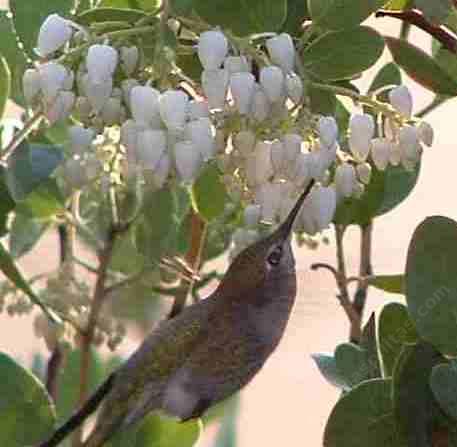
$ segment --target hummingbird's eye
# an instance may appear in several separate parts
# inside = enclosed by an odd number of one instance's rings
[[[282,255],[282,249],[281,247],[277,247],[271,252],[267,259],[268,263],[273,266],[275,266],[279,265]]]

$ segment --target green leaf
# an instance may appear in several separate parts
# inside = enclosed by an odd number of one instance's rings
[[[454,79],[455,82],[457,82],[457,61],[454,53],[452,53],[441,46],[439,46],[438,50],[434,55],[434,59],[445,72]]]
[[[374,379],[362,383],[341,398],[336,404],[331,413],[326,425],[324,435],[323,447],[399,447],[395,438],[395,423],[393,415],[391,397],[391,380],[381,379]]]
[[[51,14],[56,13],[62,16],[69,16],[74,6],[74,0],[34,0],[30,2],[21,0],[10,0],[9,5],[13,15],[13,20],[15,29],[23,45],[26,52],[30,57],[34,56],[34,48],[36,47],[38,34],[40,28],[45,19]]]
[[[331,92],[325,91],[317,88],[309,87],[308,93],[310,104],[311,111],[316,114],[328,115],[332,116],[336,113],[337,101],[336,95]]]
[[[143,18],[146,17],[146,13],[140,10],[115,8],[95,8],[83,12],[77,16],[76,21],[82,25],[87,26],[95,22],[121,22],[134,23]]]
[[[394,60],[400,67],[404,69],[409,76],[424,87],[439,95],[448,96],[455,96],[457,93],[457,80],[453,79],[436,61],[422,50],[414,46],[407,41],[391,37],[385,37],[385,40],[392,54]]]
[[[377,378],[382,376],[381,369],[378,352],[378,346],[376,336],[376,322],[375,313],[373,312],[367,322],[363,328],[361,337],[360,342],[360,347],[365,351],[367,368],[366,371],[366,378]]]
[[[414,323],[409,316],[406,306],[402,304],[393,302],[384,306],[379,317],[379,347],[382,359],[384,374],[386,376],[392,376],[395,363],[402,349],[403,345],[416,342],[418,337],[416,331]]]
[[[430,386],[434,395],[440,406],[446,413],[448,415],[455,420],[457,420],[457,360],[452,358],[448,364],[439,364],[433,368],[430,378]]]
[[[387,0],[307,0],[307,4],[314,24],[326,29],[337,30],[353,28],[361,23],[384,4]]]
[[[341,376],[341,372],[337,369],[336,362],[334,356],[322,354],[313,354],[311,357],[315,362],[319,370],[326,380],[332,385],[338,388],[345,389],[349,388],[345,381]]]
[[[426,19],[430,22],[436,25],[441,24],[449,15],[452,10],[453,6],[453,0],[435,0],[431,2],[428,0],[415,0],[415,7],[422,11]]]
[[[287,33],[295,37],[299,37],[302,33],[302,26],[303,22],[309,19],[310,17],[306,1],[302,0],[288,0],[287,5],[287,15],[286,20],[283,26],[282,31]]]
[[[313,41],[305,50],[303,54],[304,69],[310,76],[319,80],[324,80],[328,81],[352,78],[370,67],[378,60],[382,53],[384,48],[384,41],[381,35],[376,31],[369,27],[361,26],[349,30],[327,33]]]
[[[374,287],[387,292],[397,294],[405,294],[404,284],[405,278],[404,280],[404,275],[377,275],[369,279],[369,284]]]
[[[58,165],[62,162],[63,158],[62,150],[58,147],[49,145],[40,145],[36,144],[30,145],[24,140],[14,151],[8,160],[8,168],[6,174],[6,181],[11,195],[15,201],[19,201],[23,200],[36,188],[43,182],[48,179]]]
[[[3,116],[6,104],[10,94],[10,87],[11,75],[6,59],[0,55],[0,120]]]
[[[5,446],[12,447],[23,447],[27,445],[35,445],[44,439],[52,433],[55,421],[55,411],[50,398],[44,387],[36,377],[4,353],[0,353],[0,393],[1,397],[0,404],[0,443]]]
[[[348,390],[365,380],[370,378],[370,365],[369,365],[367,353],[364,349],[357,345],[352,343],[342,343],[336,347],[334,358],[335,357],[336,366],[337,370],[345,385],[343,389]]]
[[[230,30],[237,35],[242,36],[258,33],[267,32],[274,32],[280,30],[281,26],[285,22],[287,11],[287,0],[233,0],[229,1],[223,0],[193,0],[193,6],[197,14],[208,23],[215,26],[217,25]]]
[[[454,269],[457,264],[457,223],[449,218],[438,216],[433,216],[426,219],[416,228],[409,246],[406,269],[406,298],[409,312],[416,325],[419,335],[435,346],[444,354],[457,355],[457,276]]]
[[[147,417],[139,428],[136,438],[135,447],[151,446],[158,447],[191,447],[195,444],[199,437],[200,431],[198,421],[194,419],[184,423],[180,422],[173,418],[169,418],[161,415],[154,414]]]
[[[185,16],[189,15],[192,11],[193,1],[195,0],[170,0],[171,10],[172,8],[173,13],[179,16]]]
[[[22,80],[23,74],[27,65],[27,61],[23,50],[18,47],[18,43],[16,39],[16,35],[11,18],[8,11],[0,11],[0,34],[2,37],[0,40],[0,53],[5,59],[9,67],[11,73],[10,80],[11,78],[10,94],[12,99],[19,105],[24,105],[24,100],[22,92]]]
[[[30,251],[36,244],[44,233],[47,227],[47,224],[19,213],[16,213],[13,221],[11,225],[9,243],[10,253],[14,258],[18,258]]]
[[[424,447],[430,447],[430,441],[434,423],[439,410],[435,401],[429,385],[429,377],[434,366],[445,361],[441,355],[433,346],[426,342],[420,342],[414,345],[405,345],[395,366],[393,377],[393,403],[398,436],[407,446]]]
[[[229,199],[225,186],[221,180],[219,170],[215,164],[209,164],[201,173],[199,177],[194,184],[192,188],[192,203],[195,210],[198,213],[208,222],[212,221],[220,216],[224,213],[226,203]]]
[[[393,63],[386,63],[378,72],[372,82],[369,88],[368,93],[373,92],[383,87],[391,85],[401,85],[402,81],[401,73],[397,65]]]
[[[5,180],[5,168],[2,166],[0,166],[0,237],[4,235],[8,231],[6,226],[8,219],[9,213],[14,209],[15,203],[10,194]]]
[[[56,316],[47,309],[38,297],[33,291],[21,273],[16,266],[11,256],[8,252],[4,247],[2,243],[0,243],[0,269],[3,273],[14,285],[25,293],[30,299],[33,303],[39,306],[50,320],[54,322],[58,322],[59,320]]]
[[[34,218],[42,220],[49,220],[53,218],[58,214],[65,212],[65,201],[55,179],[51,178],[41,183],[22,201],[17,204],[17,210],[30,218]]]

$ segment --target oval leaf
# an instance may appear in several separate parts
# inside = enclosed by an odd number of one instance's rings
[[[422,50],[404,40],[391,37],[385,37],[386,42],[396,63],[405,70],[408,75],[424,87],[439,95],[448,96],[453,96],[457,95],[457,80],[453,79],[436,61]]]
[[[404,285],[404,275],[377,275],[369,279],[369,284],[379,289],[390,293],[399,294],[405,294]]]
[[[449,364],[439,364],[433,368],[430,378],[430,385],[435,398],[438,402],[440,406],[446,413],[448,415],[455,420],[457,420],[457,362],[454,358]]]
[[[344,31],[326,33],[321,37],[315,40],[303,53],[304,68],[310,76],[318,79],[327,81],[345,79],[349,79],[371,67],[380,57],[384,48],[384,41],[380,34],[371,28],[363,26]]]
[[[95,8],[83,12],[77,16],[77,22],[83,25],[87,26],[95,22],[121,22],[134,23],[146,16],[146,15],[143,11],[134,9],[116,8]]]
[[[434,216],[426,219],[416,228],[409,246],[406,269],[406,298],[409,312],[416,325],[419,335],[435,346],[444,354],[457,355],[457,276],[455,270],[457,263],[457,223],[449,218],[438,216]]]
[[[0,443],[5,446],[12,447],[22,447],[28,445],[35,445],[47,437],[53,430],[56,417],[54,407],[49,396],[44,387],[35,376],[25,369],[4,353],[0,353],[0,389]]]

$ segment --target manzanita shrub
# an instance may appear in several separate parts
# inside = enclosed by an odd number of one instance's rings
[[[372,229],[377,216],[390,212],[412,192],[434,131],[422,117],[457,93],[456,51],[457,12],[455,1],[368,0],[49,0],[45,2],[10,0],[10,10],[0,11],[0,113],[9,98],[23,109],[22,121],[1,121],[0,214],[0,267],[6,278],[0,289],[0,310],[14,316],[34,312],[34,329],[50,349],[50,359],[37,356],[31,371],[1,353],[0,441],[9,446],[35,445],[66,419],[121,360],[102,361],[97,349],[105,345],[114,352],[125,336],[127,321],[148,328],[158,317],[157,309],[166,299],[173,301],[170,318],[180,312],[187,299],[199,300],[201,289],[220,274],[202,267],[225,252],[232,257],[280,222],[310,179],[317,181],[297,220],[295,234],[298,245],[316,249],[329,227],[335,231],[338,266],[314,265],[332,271],[338,284],[339,298],[352,327],[349,341],[336,347],[334,355],[315,354],[314,360],[325,378],[343,391],[324,428],[325,447],[454,445],[457,441],[457,274],[457,223],[443,216],[429,217],[417,227],[411,241],[405,273],[374,276],[370,265]],[[110,445],[186,447],[195,444],[200,430],[196,422],[181,424],[152,415],[133,433],[121,433]],[[60,264],[54,271],[26,279],[17,263],[51,229],[59,234]],[[349,296],[343,250],[345,229],[352,224],[361,227],[361,270],[355,297]],[[405,295],[407,304],[391,303],[361,326],[369,286]],[[427,108],[414,113],[412,92],[403,84],[401,69],[437,96]],[[386,37],[362,22],[374,14],[402,20],[400,38]],[[236,401],[222,405],[225,421],[215,445],[235,445]],[[376,63],[387,45],[393,60],[379,70],[367,91],[360,91],[354,82]],[[410,26],[416,25],[430,34],[434,44],[431,57],[408,40]],[[94,275],[94,282],[81,275],[81,268]],[[72,442],[77,446],[82,433],[77,431]],[[86,259],[89,251],[97,261],[93,265]],[[208,421],[222,412],[211,411]]]

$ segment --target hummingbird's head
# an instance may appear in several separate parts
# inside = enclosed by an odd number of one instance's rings
[[[232,290],[236,293],[240,290],[248,290],[259,286],[267,280],[277,278],[294,273],[295,263],[290,243],[290,236],[294,222],[305,200],[314,184],[314,180],[311,180],[305,190],[301,195],[285,220],[272,234],[248,247],[244,250],[233,260],[219,286],[226,293]]]

